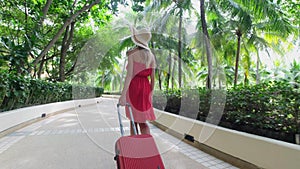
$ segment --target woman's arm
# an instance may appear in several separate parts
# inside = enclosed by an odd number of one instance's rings
[[[150,77],[151,82],[150,80],[151,87],[151,91],[155,90],[154,89],[155,83],[155,68],[152,68],[152,73]]]
[[[155,76],[156,62],[155,55],[153,55],[152,68],[152,73],[150,77],[151,83],[151,90],[153,91],[154,90],[155,82]]]
[[[124,106],[126,103],[126,94],[129,87],[130,83],[132,79],[133,73],[133,60],[132,56],[128,55],[128,60],[127,71],[126,75],[123,89],[121,95],[120,100],[119,98],[119,103]]]

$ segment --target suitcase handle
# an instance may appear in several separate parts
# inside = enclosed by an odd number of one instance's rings
[[[132,112],[132,108],[130,104],[128,103],[127,102],[125,106],[127,106],[129,110],[131,121],[130,119],[132,127],[134,131],[134,135],[137,135],[137,130],[134,122],[134,118]],[[119,103],[118,102],[117,107],[118,116],[120,127],[120,131],[122,136],[124,136],[124,131],[122,121],[120,112],[120,108],[121,104]]]

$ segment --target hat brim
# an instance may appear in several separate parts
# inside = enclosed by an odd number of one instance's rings
[[[138,46],[139,46],[148,50],[150,50],[150,49],[147,44],[144,44],[137,40],[135,36],[136,32],[136,29],[132,26],[130,26],[131,34],[131,39],[135,45],[136,44]]]

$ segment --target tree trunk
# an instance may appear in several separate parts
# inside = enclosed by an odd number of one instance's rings
[[[162,72],[159,68],[157,71],[158,73],[158,77],[159,89],[162,90],[162,82],[161,78]]]
[[[43,23],[46,17],[51,4],[52,4],[52,0],[47,0],[47,1],[42,10],[42,17],[41,15],[40,19],[37,24],[36,24],[34,29],[36,30],[40,29],[43,25]],[[33,69],[35,70],[33,76],[38,76],[36,77],[41,78],[42,70],[44,65],[45,59],[44,61],[45,57],[46,53],[45,52],[44,56],[41,57],[41,61],[42,60],[38,69],[38,72],[36,72],[36,67]],[[35,34],[31,34],[33,35],[27,35],[28,37],[35,36]],[[31,67],[30,69],[29,67],[29,73],[30,71]]]
[[[71,68],[67,71],[68,72],[64,74],[67,76],[71,75],[73,71],[74,71],[77,64],[78,56],[77,57],[74,62],[74,63]]]
[[[174,84],[175,86],[174,82],[175,83],[174,77],[175,71],[176,64],[175,66],[176,61],[174,59],[172,70],[171,83],[172,91],[174,88]]]
[[[245,72],[244,75],[244,86],[247,86],[249,83],[248,73]]]
[[[25,3],[24,7],[25,6],[24,10],[25,18],[24,17],[25,21],[25,33],[28,37],[28,14],[27,5],[27,1],[25,0],[24,4]]]
[[[102,72],[101,86],[103,88],[104,88],[105,78],[105,71]]]
[[[65,80],[65,65],[66,61],[65,61],[67,53],[67,49],[68,50],[73,38],[75,23],[76,22],[72,22],[71,27],[71,29],[69,25],[66,29],[64,37],[62,43],[61,54],[60,59],[59,76],[59,80],[62,82],[66,81]]]
[[[260,64],[259,53],[257,50],[257,59],[256,72],[256,84],[259,84],[260,82],[260,77],[259,70]]]
[[[85,6],[80,10],[78,11],[69,18],[67,19],[63,25],[56,34],[53,38],[48,44],[41,52],[37,58],[33,61],[34,66],[35,68],[37,64],[41,59],[51,48],[56,42],[62,34],[66,28],[68,26],[82,13],[87,11],[95,5],[99,3],[101,1],[99,0],[95,0],[94,2],[90,4]]]
[[[42,10],[43,15],[40,20],[39,23],[39,24],[41,27],[46,17],[51,4],[52,4],[52,1],[54,0],[47,0],[47,1],[45,5]]]
[[[238,30],[237,29],[236,34],[238,38],[237,45],[236,61],[235,67],[235,71],[234,86],[238,85],[237,84],[238,76],[238,72],[239,60],[240,52],[241,38],[242,34],[240,30]]]
[[[208,73],[207,84],[207,88],[210,89],[212,88],[212,55],[210,42],[210,38],[208,33],[206,20],[205,17],[205,11],[204,0],[200,0],[200,8],[201,18],[202,30],[204,35],[205,41],[206,51],[208,66]]]
[[[67,51],[67,47],[66,45],[67,41],[66,43],[68,37],[70,26],[67,26],[65,32],[62,43],[60,60],[59,69],[59,81],[64,82],[65,80],[65,59]]]
[[[168,62],[169,63],[168,67],[168,71],[166,81],[166,91],[170,90],[169,89],[169,86],[171,74],[172,62],[172,58],[171,51],[169,51],[169,55]]]
[[[182,67],[181,69],[182,65],[181,67],[182,61],[181,57],[182,58],[181,54],[182,56],[182,13],[183,13],[182,9],[180,9],[179,20],[178,36],[179,41],[178,42],[178,78],[179,88],[183,87],[182,86]]]
[[[45,60],[45,58],[46,54],[42,59],[39,67],[38,73],[38,77],[40,80],[42,72]]]

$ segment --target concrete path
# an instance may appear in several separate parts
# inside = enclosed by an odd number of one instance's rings
[[[74,110],[55,115],[21,129],[4,137],[0,138],[0,169],[116,169],[116,164],[113,158],[115,154],[114,151],[115,142],[120,136],[116,105],[117,100],[109,98],[100,98],[99,103],[87,106],[79,107]],[[201,169],[228,168],[233,169],[236,168],[191,146],[162,131],[149,123],[151,127],[151,133],[154,137],[164,162],[166,169]],[[129,134],[129,121],[125,118],[123,109],[121,109],[126,134]]]

